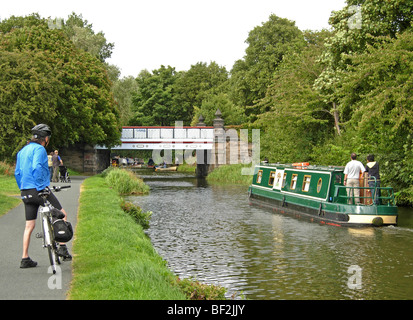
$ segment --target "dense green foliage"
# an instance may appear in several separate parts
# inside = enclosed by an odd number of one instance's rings
[[[251,30],[246,41],[248,45],[243,59],[236,61],[230,73],[222,72],[221,80],[214,83],[208,80],[212,75],[218,80],[218,68],[211,68],[210,73],[204,73],[206,65],[199,63],[187,71],[176,72],[172,67],[155,70],[153,75],[146,71],[146,75],[156,82],[155,76],[163,69],[173,69],[176,79],[165,86],[160,97],[168,97],[168,110],[182,110],[183,114],[179,119],[179,112],[169,113],[170,121],[192,119],[191,124],[195,126],[201,114],[209,126],[212,122],[216,109],[221,109],[226,124],[261,129],[261,158],[267,157],[271,162],[294,162],[309,161],[313,163],[329,165],[345,165],[351,152],[359,153],[359,160],[364,162],[367,154],[374,153],[381,166],[383,185],[389,184],[396,188],[399,204],[413,202],[412,120],[412,36],[413,2],[405,0],[380,1],[374,0],[348,0],[345,7],[331,14],[330,20],[331,30],[311,31],[299,31],[294,22],[271,15],[267,21]],[[131,110],[142,120],[137,112],[143,103],[136,100]],[[137,122],[135,117],[129,124],[165,124],[165,122]],[[146,102],[161,101],[150,94]],[[151,120],[155,117],[158,109],[153,108],[150,114]],[[186,84],[177,90],[177,83]]]
[[[142,70],[136,78],[118,79],[119,73],[116,67],[102,64],[113,48],[113,44],[107,42],[102,33],[94,33],[90,24],[75,14],[69,17],[62,30],[52,30],[36,15],[24,18],[11,18],[0,23],[0,110],[7,116],[0,119],[0,159],[13,154],[22,146],[33,123],[53,119],[57,138],[51,142],[62,145],[79,141],[112,145],[119,136],[119,125],[174,125],[176,121],[183,121],[184,125],[196,125],[201,114],[207,125],[211,125],[216,111],[220,109],[226,125],[238,125],[247,128],[261,129],[261,158],[267,157],[270,162],[295,162],[308,161],[319,164],[345,165],[351,152],[359,153],[359,160],[364,162],[367,154],[374,153],[381,166],[383,185],[389,184],[396,188],[399,203],[413,203],[412,120],[412,38],[413,2],[406,0],[349,0],[341,10],[331,13],[330,22],[331,30],[300,31],[294,22],[271,14],[268,20],[251,30],[246,40],[247,48],[243,58],[235,62],[230,71],[214,62],[195,62],[188,71],[178,71],[172,66],[164,66],[152,71]],[[119,105],[120,114],[114,102]]]
[[[220,91],[219,86],[228,80],[228,74],[225,68],[220,67],[213,62],[209,65],[202,63],[195,64],[188,72],[177,72],[175,68],[162,66],[151,73],[146,70],[142,71],[137,78],[138,87],[133,97],[133,103],[132,107],[133,115],[129,122],[132,125],[174,125],[176,121],[183,121],[187,126],[191,122],[195,108],[200,108],[203,101],[212,95]]]
[[[13,17],[0,22],[0,111],[2,115],[0,122],[0,159],[14,159],[16,153],[30,137],[30,130],[36,123],[47,123],[52,129],[53,134],[50,147],[57,146],[65,146],[78,142],[93,144],[105,144],[109,146],[116,144],[120,136],[119,113],[113,97],[105,66],[101,60],[75,45],[64,32],[68,29],[51,29],[47,21],[36,14],[25,18]]]

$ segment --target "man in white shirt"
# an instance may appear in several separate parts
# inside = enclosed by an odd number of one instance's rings
[[[351,189],[347,188],[348,203],[350,204],[353,202],[351,201],[353,194],[354,190],[354,195],[355,203],[358,204],[360,203],[359,195],[360,197],[360,184],[359,182],[360,172],[363,173],[365,172],[365,168],[360,161],[356,160],[357,156],[356,153],[351,153],[351,161],[347,163],[347,164],[344,170],[344,185],[348,187],[354,187],[357,189]]]

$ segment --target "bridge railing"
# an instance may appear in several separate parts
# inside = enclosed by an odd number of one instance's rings
[[[175,140],[183,141],[181,140],[187,140],[191,142],[206,140],[212,141],[214,138],[214,127],[184,127],[180,128],[174,127],[123,127],[121,139],[123,141],[133,140],[139,142],[137,141],[154,140],[158,140],[166,142],[172,142]]]

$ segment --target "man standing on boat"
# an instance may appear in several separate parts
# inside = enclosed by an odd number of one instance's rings
[[[376,205],[380,205],[380,183],[379,164],[374,159],[374,155],[370,154],[367,157],[367,163],[365,167],[369,179],[368,182],[369,186],[371,189],[371,194],[374,195],[374,201]]]
[[[344,186],[352,188],[347,188],[347,192],[348,202],[350,205],[352,202],[351,200],[353,196],[356,204],[360,203],[359,195],[360,197],[360,188],[359,190],[360,184],[359,180],[360,178],[360,171],[362,174],[365,172],[365,168],[360,161],[356,160],[357,156],[356,153],[351,153],[351,161],[347,163],[347,164],[344,170]]]

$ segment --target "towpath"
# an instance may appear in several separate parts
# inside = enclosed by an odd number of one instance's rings
[[[62,272],[55,275],[48,273],[50,264],[46,248],[42,248],[42,240],[35,237],[35,233],[40,232],[40,227],[37,219],[36,227],[32,235],[29,250],[29,255],[33,260],[39,262],[36,268],[20,269],[20,265],[22,250],[22,240],[25,223],[24,210],[22,203],[1,217],[0,218],[0,300],[24,300],[28,299],[33,300],[55,299],[59,300],[66,299],[66,295],[72,278],[72,262],[68,261],[63,262],[60,266]],[[71,185],[71,188],[63,190],[55,194],[68,214],[68,219],[72,224],[74,229],[76,227],[78,207],[80,192],[80,186],[85,177],[72,176],[72,183],[53,183],[50,185]],[[69,252],[72,253],[72,240],[68,244]]]

